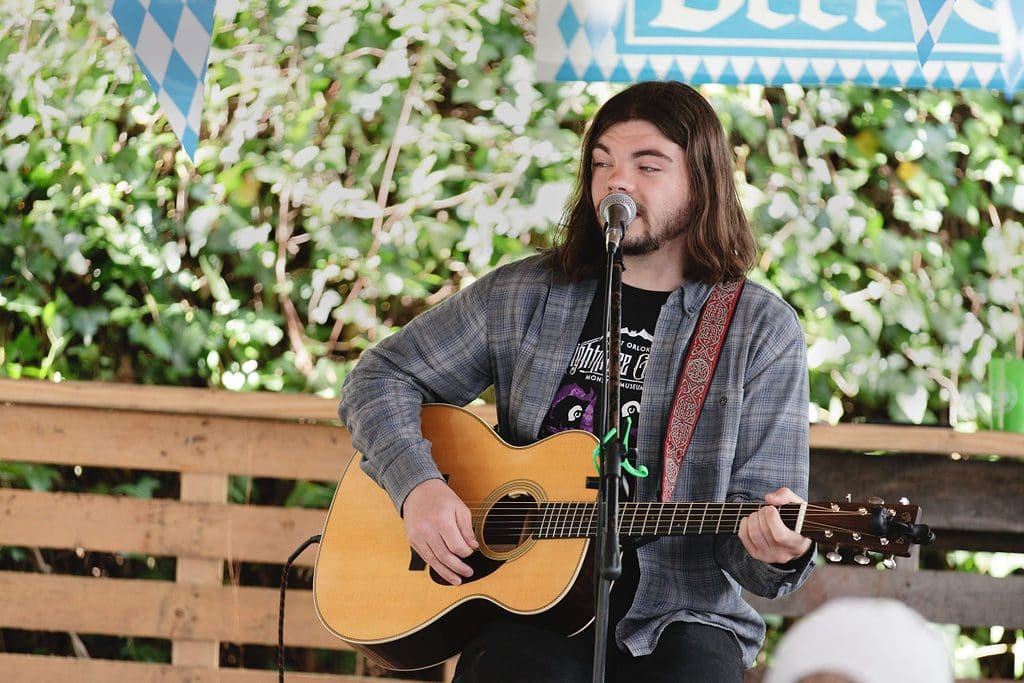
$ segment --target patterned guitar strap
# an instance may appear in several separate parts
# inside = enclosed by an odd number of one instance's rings
[[[724,340],[745,282],[745,278],[717,285],[703,308],[692,340],[682,367],[665,437],[661,495],[662,501],[670,500],[713,376]]]

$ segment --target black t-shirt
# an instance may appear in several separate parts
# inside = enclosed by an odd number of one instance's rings
[[[539,439],[569,429],[580,429],[594,433],[598,420],[604,369],[603,289],[599,288],[591,304],[587,318],[573,355],[541,429]],[[635,447],[644,378],[657,319],[669,293],[639,289],[623,284],[622,289],[620,355],[620,412],[623,428],[630,417],[629,444]],[[609,640],[614,643],[614,626],[625,614],[633,600],[639,579],[639,571],[635,545],[623,542],[622,574],[612,589],[609,619]]]
[[[603,290],[599,288],[591,304],[587,318],[571,360],[540,431],[539,439],[569,429],[580,429],[594,434],[598,421],[604,369]],[[620,413],[625,427],[627,417],[631,420],[630,444],[635,445],[643,383],[655,328],[660,310],[670,293],[638,289],[624,284],[622,288],[620,358]]]

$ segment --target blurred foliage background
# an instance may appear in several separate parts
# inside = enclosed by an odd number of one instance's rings
[[[532,59],[534,0],[293,0],[271,4],[219,2],[200,143],[194,166],[188,162],[101,0],[3,0],[5,21],[0,26],[0,376],[218,387],[235,391],[308,392],[333,397],[358,354],[418,313],[496,266],[551,243],[571,188],[583,126],[617,84],[535,83]],[[801,315],[808,342],[813,420],[868,419],[985,428],[991,419],[985,367],[993,356],[1024,357],[1024,134],[1024,101],[988,92],[885,91],[862,88],[704,87],[734,144],[742,199],[758,231],[761,261],[753,277],[779,292]],[[50,488],[72,476],[51,469],[0,462],[2,485]],[[331,493],[317,488],[272,493],[239,481],[231,493],[238,500],[277,496],[293,504],[324,505]],[[157,495],[173,483],[129,478],[79,483],[80,488],[123,486],[129,495]],[[31,560],[27,553],[3,550],[5,566]],[[967,656],[963,675],[986,665]],[[970,634],[973,642],[995,642],[996,634]],[[1002,643],[1024,639],[999,632]]]

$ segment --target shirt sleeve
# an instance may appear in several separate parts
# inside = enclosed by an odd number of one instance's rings
[[[805,339],[795,314],[787,305],[782,321],[760,337],[764,340],[762,347],[751,352],[751,368],[744,386],[743,421],[738,438],[728,497],[729,502],[763,502],[765,494],[785,485],[806,500],[809,465],[808,436],[808,383]],[[796,589],[806,581],[813,568],[814,548],[804,556],[785,566],[769,564],[751,557],[737,535],[723,535],[716,538],[715,559],[742,587],[759,596],[769,598],[779,597]]]
[[[496,271],[485,277],[412,320],[400,330],[364,352],[344,382],[338,415],[351,433],[353,446],[365,457],[362,465],[367,474],[386,490],[399,511],[411,489],[424,481],[442,476],[431,456],[430,445],[421,435],[420,412],[423,403],[440,402],[464,405],[476,398],[493,380],[487,340],[487,306]]]

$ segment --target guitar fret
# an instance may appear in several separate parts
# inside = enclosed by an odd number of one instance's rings
[[[699,528],[697,532],[698,534],[702,534],[707,513],[710,503],[705,503],[703,513],[701,519]]]
[[[723,511],[721,507],[720,507],[717,515],[717,519],[715,531],[716,534],[720,532],[721,523],[723,515]]]
[[[547,538],[547,529],[549,521],[549,516],[551,505],[548,503],[542,503],[540,510],[540,518],[538,521],[536,532],[536,537],[540,539]]]
[[[563,528],[564,502],[556,502],[553,507],[553,513],[548,538],[557,538],[561,536]]]
[[[579,503],[573,503],[573,513],[572,518],[575,525],[575,529],[574,536],[578,537],[582,537],[586,535],[584,524],[585,522],[585,517],[586,505]]]

